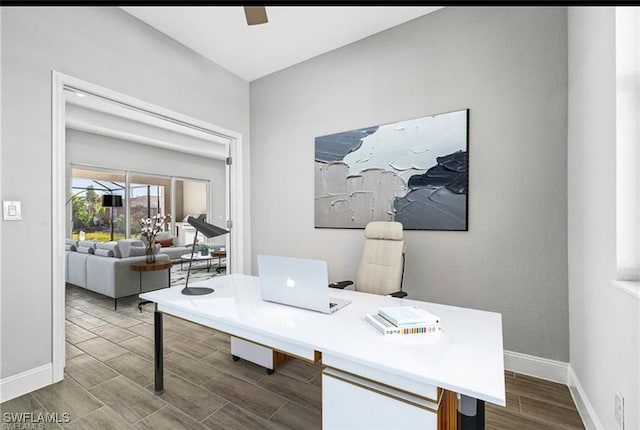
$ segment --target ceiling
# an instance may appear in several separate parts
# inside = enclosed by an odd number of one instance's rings
[[[155,28],[247,81],[251,81],[392,27],[440,9],[440,7],[284,7],[267,6],[268,24],[247,26],[242,6],[221,7],[122,7],[123,10]]]

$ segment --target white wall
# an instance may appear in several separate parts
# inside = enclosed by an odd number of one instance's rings
[[[566,240],[566,99],[567,83],[566,10],[562,8],[447,8],[255,81],[251,82],[252,182],[252,255],[267,253],[327,259],[331,281],[355,278],[363,237],[363,230],[314,229],[314,138],[321,135],[461,109],[470,108],[470,133],[469,232],[406,231],[407,251],[405,289],[412,298],[502,312],[505,349],[556,360],[569,361]]]
[[[617,389],[625,398],[626,412],[625,429],[640,429],[639,365],[640,301],[611,285],[616,276],[616,76],[615,14],[614,8],[570,8],[568,14],[569,77],[568,134],[568,245],[571,366],[586,397],[595,414],[594,421],[601,423],[603,429],[619,429],[614,419],[614,394]]]
[[[51,168],[51,71],[55,70],[243,134],[245,145],[249,140],[249,87],[246,82],[129,15],[116,8],[2,8],[1,42],[2,46],[2,129],[1,192],[3,200],[22,200],[23,221],[2,224],[2,232],[0,277],[2,301],[0,316],[2,320],[0,378],[5,378],[51,362],[51,203],[50,198]],[[33,244],[38,244],[37,258],[23,258],[33,250]],[[249,213],[247,200],[244,209]]]
[[[206,195],[205,184],[200,182],[185,182],[183,185],[183,196],[184,212],[187,214],[197,214],[206,213],[206,206],[202,206],[202,195]],[[224,163],[221,164],[224,168]]]

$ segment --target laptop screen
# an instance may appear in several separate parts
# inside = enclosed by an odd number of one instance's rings
[[[258,268],[261,296],[263,300],[323,312],[329,312],[328,273],[326,261],[319,260],[263,255],[258,255]]]

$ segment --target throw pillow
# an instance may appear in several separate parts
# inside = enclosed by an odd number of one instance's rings
[[[165,239],[156,239],[155,241],[158,245],[159,243],[161,247],[169,247],[173,246],[173,240],[172,238],[169,238]]]
[[[77,246],[80,247],[86,247],[90,248],[95,249],[96,247],[97,242],[95,241],[78,241]]]
[[[112,255],[108,256],[119,258],[123,258],[121,253],[120,248],[117,242],[99,242],[96,244],[96,248],[98,249],[110,251]]]
[[[96,248],[84,246],[78,246],[77,248],[77,252],[88,254],[94,254]]]
[[[112,250],[106,249],[97,249],[94,251],[94,255],[108,257],[114,257],[114,253]]]

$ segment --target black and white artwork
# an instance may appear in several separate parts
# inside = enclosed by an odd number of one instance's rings
[[[315,138],[315,228],[364,228],[369,221],[397,221],[402,223],[405,230],[467,230],[468,172],[468,109],[338,133]]]

